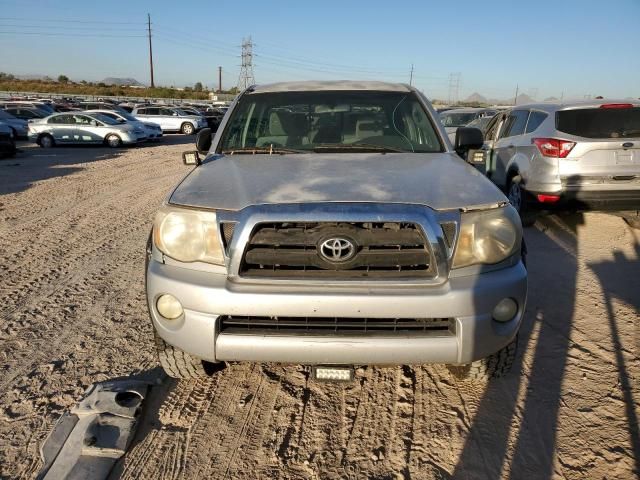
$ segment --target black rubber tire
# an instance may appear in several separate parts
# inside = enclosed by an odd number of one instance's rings
[[[515,359],[517,350],[517,336],[512,342],[497,352],[484,358],[465,365],[458,366],[448,365],[448,369],[458,380],[469,381],[487,381],[494,378],[499,378],[507,374],[511,369]]]
[[[110,134],[106,136],[104,141],[107,146],[111,148],[118,148],[122,146],[122,141],[120,137],[118,135],[114,134]],[[113,144],[110,140],[110,138],[113,139],[117,139],[117,142],[113,142]]]
[[[181,130],[180,128],[181,133],[185,134],[186,135],[190,135],[194,134],[196,129],[195,128],[192,124],[188,122],[184,122],[181,126]]]
[[[514,175],[508,179],[506,189],[506,193],[510,201],[519,214],[523,227],[528,227],[533,225],[537,218],[536,213],[529,208],[528,201],[528,194],[522,186],[522,177],[519,175]],[[513,194],[512,189],[518,189],[519,191],[520,201],[518,205],[511,202]]]
[[[154,338],[159,361],[166,374],[170,377],[178,379],[191,379],[206,378],[211,376],[217,371],[224,367],[224,363],[216,364],[199,359],[179,349],[168,344],[154,331]]]
[[[54,138],[50,135],[48,134],[44,134],[39,137],[37,142],[40,147],[43,148],[47,148],[42,143],[42,139],[47,138],[51,140],[51,144],[50,147],[55,147],[56,145]]]

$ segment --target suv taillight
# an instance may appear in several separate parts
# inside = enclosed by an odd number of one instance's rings
[[[576,143],[570,141],[551,138],[535,138],[531,140],[537,147],[541,153],[543,155],[547,157],[562,158],[566,158],[574,147]]]

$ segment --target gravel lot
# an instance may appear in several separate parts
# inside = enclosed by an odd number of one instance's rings
[[[618,217],[592,213],[544,217],[525,233],[529,248],[530,284],[528,310],[521,333],[515,373],[486,386],[457,383],[442,366],[360,369],[354,383],[345,385],[310,383],[303,367],[241,364],[229,366],[213,380],[188,383],[166,379],[152,390],[135,442],[113,476],[125,478],[225,478],[252,479],[273,478],[480,479],[509,478],[630,479],[640,466],[639,387],[640,231],[633,231]],[[153,213],[168,191],[188,170],[180,161],[180,151],[190,148],[193,137],[167,136],[161,144],[114,151],[103,148],[59,148],[47,151],[28,145],[18,157],[0,162],[0,478],[33,478],[40,468],[39,447],[59,416],[77,401],[92,382],[120,377],[158,374],[143,289],[144,249]]]

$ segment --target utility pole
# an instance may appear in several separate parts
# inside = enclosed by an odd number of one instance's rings
[[[218,91],[219,93],[222,92],[222,67],[220,66],[218,66]]]
[[[451,73],[449,76],[449,98],[448,102],[450,106],[458,103],[459,99],[459,90],[461,75],[461,73]]]
[[[252,50],[254,45],[252,42],[250,35],[247,39],[243,39],[242,48],[242,53],[241,57],[242,59],[241,70],[239,76],[237,88],[241,91],[254,84],[255,84],[255,79],[253,71],[253,66],[252,62],[253,56]]]
[[[148,33],[149,51],[150,73],[150,78],[151,88],[155,88],[154,79],[153,61],[152,50],[151,27],[150,15],[149,13],[148,16]]]
[[[514,106],[517,105],[518,92],[519,86],[518,84],[516,87],[516,90],[514,100]]]
[[[411,64],[410,80],[409,84],[410,84],[411,87],[412,85],[412,80],[413,76],[414,66],[415,65]]]

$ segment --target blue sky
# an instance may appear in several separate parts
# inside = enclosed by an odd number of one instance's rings
[[[410,64],[414,63],[414,83],[431,98],[448,98],[450,73],[461,72],[460,99],[476,91],[491,98],[512,98],[517,84],[521,93],[534,94],[539,100],[549,96],[579,97],[601,95],[608,97],[640,97],[640,0],[594,1],[590,0],[474,1],[438,2],[418,1],[390,2],[341,0],[303,1],[174,1],[0,0],[0,33],[0,70],[17,74],[67,75],[73,79],[100,80],[108,76],[132,77],[144,83],[149,83],[146,31],[146,14],[151,13],[154,38],[155,84],[182,86],[200,81],[211,87],[217,84],[217,66],[222,64],[224,88],[237,84],[241,38],[251,35],[254,42],[256,82],[310,79],[369,79],[409,82]]]

